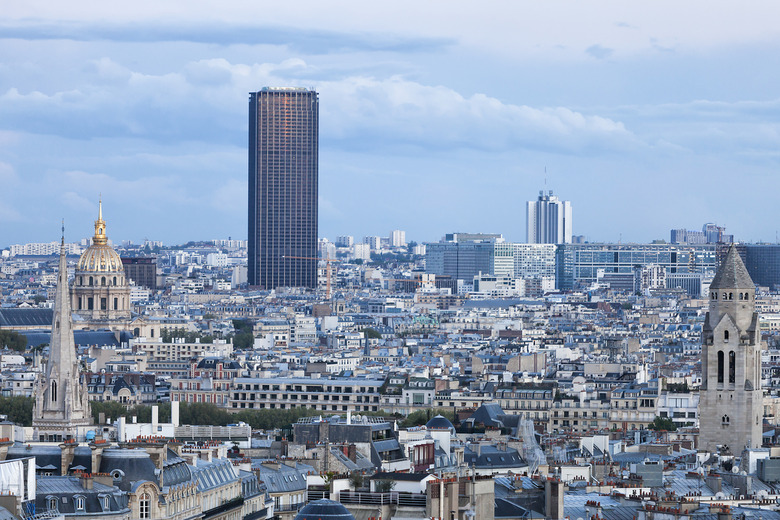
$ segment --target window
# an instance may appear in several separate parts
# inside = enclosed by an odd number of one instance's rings
[[[729,332],[730,331],[726,330],[724,332],[724,341],[728,342],[729,338]]]
[[[83,496],[75,496],[74,499],[74,505],[76,510],[82,510],[82,512],[85,508],[85,497]]]
[[[147,519],[151,518],[150,514],[151,498],[148,493],[144,493],[140,496],[139,503],[139,519]]]
[[[717,383],[724,383],[724,355],[723,351],[718,351],[717,357],[718,361],[717,360],[718,365],[717,372]]]
[[[52,382],[51,380],[51,402],[54,402],[53,403],[57,401],[57,383],[54,379]]]
[[[729,351],[729,384],[735,384],[735,369],[736,371],[735,362],[735,351]]]
[[[58,499],[55,497],[47,497],[47,507],[49,511],[57,511],[58,509]]]
[[[730,419],[728,415],[724,415],[722,418],[722,425],[726,426],[730,424]]]

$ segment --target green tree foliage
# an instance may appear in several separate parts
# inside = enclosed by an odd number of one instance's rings
[[[151,406],[147,405],[138,405],[130,406],[114,401],[91,401],[91,412],[96,424],[99,423],[99,417],[100,413],[105,413],[105,419],[113,421],[120,417],[124,417],[130,421],[134,416],[139,423],[151,423]],[[158,409],[158,420],[162,423],[170,421],[170,403],[161,403]]]
[[[392,491],[395,487],[397,481],[389,480],[377,480],[375,487],[376,492],[381,493],[388,493]]]
[[[17,424],[24,426],[32,426],[32,417],[34,401],[34,397],[14,396],[12,397],[0,397],[0,414],[8,416],[8,420]]]
[[[349,477],[350,485],[354,490],[358,490],[364,487],[364,477],[362,473],[358,471],[351,472]]]
[[[691,392],[686,381],[682,383],[668,383],[666,386],[667,391],[671,393],[686,393]]]
[[[671,418],[667,418],[656,416],[653,421],[649,426],[649,428],[658,431],[663,431],[661,430],[670,431],[676,431],[677,427]]]
[[[432,418],[438,415],[444,416],[454,424],[455,422],[455,414],[453,410],[442,408],[433,409],[419,410],[411,413],[401,422],[400,426],[406,428],[424,425]]]
[[[375,329],[373,328],[368,327],[363,329],[362,330],[366,338],[371,339],[381,339],[382,337],[381,333]]]
[[[24,352],[27,345],[27,337],[15,331],[0,330],[0,347],[7,348],[20,352]]]
[[[250,349],[254,346],[254,339],[253,324],[247,320],[235,319],[232,322],[236,332],[233,338],[233,345],[235,350]]]

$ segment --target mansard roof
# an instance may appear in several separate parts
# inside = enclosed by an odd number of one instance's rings
[[[736,246],[732,244],[725,259],[719,268],[710,285],[710,290],[717,289],[755,289],[755,285],[752,280],[737,250]]]

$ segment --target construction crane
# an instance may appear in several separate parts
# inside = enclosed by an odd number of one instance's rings
[[[281,257],[284,259],[298,259],[309,260],[324,261],[326,264],[326,299],[331,300],[331,263],[340,263],[342,261],[328,258],[311,257],[291,256],[285,255]]]

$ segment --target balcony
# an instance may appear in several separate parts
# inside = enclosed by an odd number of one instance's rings
[[[343,504],[370,505],[394,505],[406,507],[425,508],[427,498],[425,494],[418,494],[397,492],[383,493],[376,493],[354,492],[343,491],[338,494],[338,501]]]

